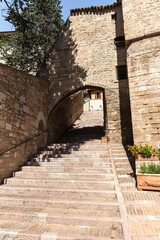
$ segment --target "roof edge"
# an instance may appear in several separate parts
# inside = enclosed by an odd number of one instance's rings
[[[71,14],[85,12],[89,12],[87,11],[91,12],[100,11],[109,10],[116,7],[121,6],[122,2],[122,0],[117,0],[117,3],[114,3],[110,5],[98,6],[94,6],[83,8],[71,9],[70,12]]]

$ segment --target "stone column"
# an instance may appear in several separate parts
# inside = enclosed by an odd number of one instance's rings
[[[105,106],[106,111],[105,111],[106,113],[104,117],[105,125],[105,132],[110,142],[122,142],[121,129],[120,110],[119,95],[119,91],[118,86],[117,88],[107,89],[104,90],[105,97],[105,101],[106,107]]]

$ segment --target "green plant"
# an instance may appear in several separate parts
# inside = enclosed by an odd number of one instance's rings
[[[143,163],[140,167],[139,173],[141,173],[146,174],[144,173],[149,174],[160,174],[160,165],[156,165],[155,163],[149,163],[147,166],[146,163]]]
[[[1,44],[0,51],[1,59],[5,60],[6,64],[8,65],[35,75],[39,75],[44,69],[48,61],[53,50],[53,46],[58,37],[61,30],[64,24],[62,19],[61,2],[60,0],[20,0],[6,1],[7,9],[5,20],[12,24],[15,29],[14,34],[9,34],[5,35],[5,40]]]
[[[128,146],[128,150],[132,153],[133,156],[136,156],[141,155],[145,157],[148,157],[152,155],[156,155],[160,154],[160,149],[155,148],[154,149],[152,145],[147,145],[143,146],[140,144],[139,148],[138,145],[136,145]]]

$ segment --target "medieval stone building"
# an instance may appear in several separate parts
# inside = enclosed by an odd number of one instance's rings
[[[31,156],[36,152],[38,148],[46,145],[47,141],[55,141],[73,123],[82,112],[83,108],[82,101],[83,96],[81,90],[88,89],[99,89],[103,91],[104,108],[104,128],[105,134],[111,142],[117,142],[130,143],[160,145],[160,64],[160,7],[159,0],[136,0],[132,1],[126,0],[118,1],[116,3],[102,7],[92,7],[72,10],[64,29],[53,47],[53,52],[45,73],[45,79],[33,77],[22,72],[8,67],[2,64],[0,66],[0,148],[1,159],[0,179],[6,177]]]

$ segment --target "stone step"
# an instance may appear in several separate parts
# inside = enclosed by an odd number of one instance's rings
[[[68,150],[68,151],[64,149],[65,150],[52,150],[54,151],[49,150],[45,150],[40,152],[40,154],[53,154],[57,155],[55,154],[68,155],[75,155],[79,156],[80,155],[88,156],[92,155],[90,156],[94,155],[92,156],[97,155],[95,156],[104,154],[107,155],[108,153],[109,152],[105,150],[99,151],[94,151],[92,148],[92,151],[87,151],[89,150],[83,151],[85,150],[78,151],[74,151]]]
[[[63,153],[55,154],[54,152],[48,151],[46,153],[42,153],[37,155],[38,158],[55,157],[53,158],[81,158],[86,159],[84,158],[90,159],[109,158],[109,154],[103,154],[105,153],[99,154],[79,154],[75,153],[71,154],[65,153],[64,155]]]
[[[55,167],[53,166],[58,167],[92,167],[99,168],[103,167],[104,168],[109,168],[107,167],[111,168],[111,164],[109,163],[91,162],[82,162],[84,161],[76,162],[71,161],[69,162],[41,162],[31,161],[27,163],[29,167],[30,166],[35,166],[50,167],[48,166]]]
[[[98,158],[98,157],[93,159],[91,158],[73,157],[73,155],[70,159],[69,157],[63,158],[65,157],[57,158],[52,157],[46,158],[35,158],[32,160],[39,162],[64,162],[66,163],[71,162],[75,163],[76,162],[91,163],[106,163],[110,162],[110,158]]]
[[[1,186],[0,188],[0,192],[1,196],[3,194],[13,194],[18,196],[23,195],[29,195],[34,196],[32,195],[39,196],[37,195],[46,196],[62,197],[63,194],[63,198],[75,197],[80,197],[84,198],[86,195],[86,198],[102,198],[107,200],[108,199],[111,197],[112,199],[115,195],[115,192],[112,190],[115,190],[114,185],[112,184],[106,189],[108,190],[88,190],[90,189],[85,190],[75,189],[76,190],[70,189],[63,189],[51,188],[35,187],[30,187],[18,185],[14,186],[15,185],[7,185],[9,184]]]
[[[42,150],[44,150],[48,151],[49,150],[55,151],[56,150],[60,150],[64,151],[62,150],[71,151],[93,151],[93,149],[98,152],[99,151],[107,151],[108,153],[108,149],[107,146],[99,146],[93,145],[87,146],[89,145],[81,146],[75,146],[77,145],[73,146],[64,146],[58,145],[60,146],[47,146],[47,147]]]
[[[46,172],[66,172],[71,173],[69,172],[80,173],[112,173],[112,168],[99,168],[89,167],[91,168],[85,167],[40,167],[28,166],[30,167],[26,166],[23,166],[22,169],[23,172],[43,172],[41,173]]]
[[[61,188],[71,188],[88,189],[107,190],[108,186],[111,184],[113,184],[113,181],[105,180],[100,181],[94,180],[86,181],[88,180],[69,180],[65,179],[57,180],[56,179],[52,180],[30,179],[23,179],[9,178],[5,180],[5,183],[12,185],[16,185],[31,186],[37,186],[35,187],[41,186],[57,188],[63,187]]]
[[[68,143],[70,142],[66,143],[56,143],[48,145],[48,147],[84,147],[88,148],[91,147],[89,148],[96,147],[103,147],[107,148],[107,144],[105,143],[101,143],[100,141],[98,142],[93,143],[95,142],[89,142],[89,141],[85,143],[81,142],[77,143]]]
[[[46,180],[55,179],[63,179],[80,180],[78,179],[87,180],[107,180],[112,181],[113,179],[113,174],[107,173],[109,174],[96,174],[88,173],[90,174],[82,173],[43,173],[39,172],[41,173],[36,172],[38,173],[24,172],[26,173],[19,171],[21,172],[15,172],[14,174],[15,178],[26,179],[42,179]]]
[[[108,207],[113,208],[111,207],[118,203],[117,202],[116,194],[112,191],[108,196],[109,198],[107,199],[103,197],[99,197],[95,199],[95,197],[91,198],[92,197],[81,197],[80,195],[67,197],[62,195],[61,197],[57,196],[37,196],[21,195],[21,196],[13,194],[8,195],[10,194],[4,195],[6,194],[0,194],[0,204],[1,206],[18,207],[29,207],[34,208],[32,207],[47,208],[60,208],[67,209],[71,208],[76,209],[93,210],[104,211],[108,210]]]
[[[33,207],[13,206],[5,206],[1,205],[0,208],[0,215],[2,220],[3,214],[7,214],[6,215],[9,213],[12,215],[20,213],[20,214],[24,213],[25,215],[29,213],[33,214],[40,217],[41,220],[43,215],[44,219],[45,218],[51,215],[52,216],[56,215],[57,216],[69,216],[67,217],[73,216],[83,217],[85,218],[86,217],[94,219],[99,219],[97,218],[104,220],[104,219],[113,218],[110,220],[119,219],[120,216],[119,211],[119,207],[115,205],[108,205],[108,209],[101,211],[103,210],[85,209],[76,209],[68,208],[70,209],[58,208],[47,208]]]
[[[56,213],[56,210],[55,213],[50,208],[50,212],[47,213],[42,211],[43,212],[38,213],[32,212],[23,212],[10,211],[7,209],[5,210],[0,210],[0,216],[1,220],[9,220],[20,221],[24,222],[24,221],[40,223],[57,224],[61,224],[66,225],[70,224],[75,225],[81,225],[98,226],[102,226],[104,227],[111,222],[114,224],[115,223],[120,221],[121,220],[117,217],[113,217],[113,215],[110,217],[104,217],[103,215],[99,216],[101,215],[95,211],[92,212],[92,215],[87,216],[87,211],[84,211],[83,214],[78,214],[81,211],[77,211],[77,215],[70,211],[64,211],[64,209],[59,209],[62,210]]]
[[[27,222],[7,220],[0,220],[0,238],[3,239],[17,240],[20,239],[37,239],[32,237],[36,234],[38,238],[39,239],[47,239],[58,240],[62,239],[61,236],[65,239],[84,239],[101,240],[109,238],[111,239],[114,236],[115,239],[123,239],[121,223],[108,222],[105,227],[93,226],[87,225],[89,226],[69,225],[57,224],[37,223],[33,223],[29,221]]]

